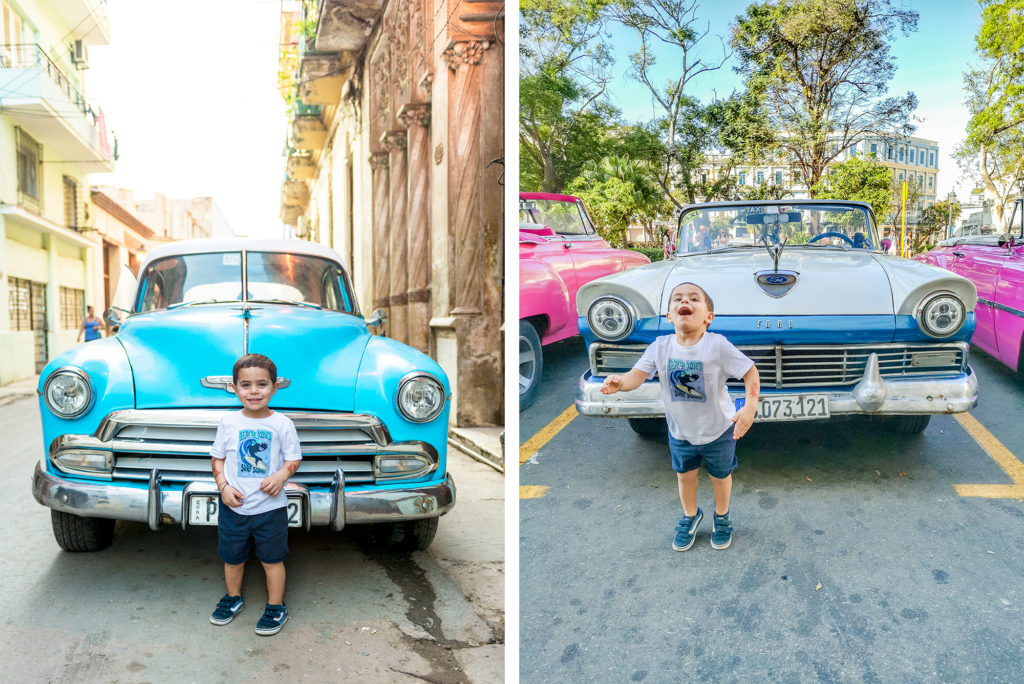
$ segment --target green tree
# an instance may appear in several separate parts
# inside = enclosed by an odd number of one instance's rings
[[[890,214],[895,186],[891,170],[870,155],[865,157],[855,157],[843,162],[831,164],[825,173],[811,189],[811,193],[815,198],[852,200],[866,202],[871,206],[879,222],[885,221]]]
[[[653,180],[654,175],[649,163],[622,157],[604,157],[599,163],[588,162],[582,173],[569,187],[572,192],[582,197],[596,223],[600,234],[614,246],[625,246],[625,228],[639,223],[649,230],[655,221],[667,213],[670,206],[663,191]]]
[[[904,97],[885,97],[896,66],[890,56],[890,41],[900,32],[916,30],[917,12],[893,6],[893,0],[776,0],[751,4],[733,27],[732,40],[749,90],[760,98],[771,130],[776,133],[776,145],[792,158],[812,193],[828,166],[843,151],[866,137],[890,132],[895,135],[908,135],[914,131],[906,122],[917,104],[916,95],[908,92]]]
[[[612,58],[603,36],[608,0],[524,0],[520,5],[520,90],[519,115],[521,189],[560,191],[588,158],[600,158],[604,132],[617,115],[617,111],[606,102],[607,85],[611,78]]]
[[[951,220],[955,222],[961,215],[961,205],[953,200],[951,208],[950,201],[940,201],[922,210],[917,223],[914,242],[914,252],[920,252],[927,248],[928,243],[932,238],[939,239],[944,239]]]
[[[646,87],[663,112],[659,119],[659,127],[664,139],[663,155],[658,162],[657,180],[665,194],[680,209],[684,203],[675,191],[677,180],[685,202],[694,202],[698,189],[693,175],[704,161],[704,153],[714,140],[713,127],[703,105],[687,93],[687,87],[695,78],[721,68],[727,58],[725,54],[718,61],[709,61],[696,55],[696,49],[709,30],[699,27],[697,0],[620,0],[612,9],[612,16],[623,25],[636,31],[640,40],[640,50],[630,55],[630,75]],[[653,72],[658,63],[653,48],[670,49],[671,76],[661,83],[656,82]]]
[[[981,65],[965,74],[966,105],[971,116],[968,122],[966,140],[956,151],[955,155],[961,167],[977,180],[994,200],[993,209],[1002,230],[1007,230],[1012,200],[1024,182],[1024,0],[998,0],[983,2],[983,22],[977,37],[977,53],[982,61]]]

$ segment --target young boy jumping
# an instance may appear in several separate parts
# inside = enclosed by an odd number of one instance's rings
[[[273,635],[280,631],[288,618],[288,611],[283,599],[286,575],[284,561],[288,554],[287,498],[283,486],[299,467],[301,458],[300,445],[294,425],[289,418],[268,408],[270,399],[276,391],[277,372],[275,364],[267,357],[259,354],[247,354],[234,363],[232,389],[241,401],[243,408],[222,418],[210,453],[214,478],[221,493],[221,503],[218,518],[218,554],[223,561],[227,593],[219,602],[210,619],[215,626],[228,624],[243,608],[241,591],[245,565],[253,548],[265,571],[268,599],[264,614],[258,622],[255,631],[258,635]]]
[[[684,514],[677,527],[672,549],[685,552],[693,545],[703,514],[697,504],[698,470],[703,458],[712,483],[715,501],[711,546],[716,549],[729,548],[733,530],[729,515],[732,473],[736,469],[735,442],[746,433],[753,421],[760,391],[759,375],[755,365],[723,336],[706,330],[714,318],[714,302],[703,289],[686,281],[671,291],[666,317],[674,326],[674,334],[657,337],[628,374],[607,376],[601,391],[606,394],[636,389],[657,370],[667,420],[672,467],[677,474],[679,492]],[[739,411],[735,410],[726,386],[726,379],[743,378],[745,390],[745,404]]]

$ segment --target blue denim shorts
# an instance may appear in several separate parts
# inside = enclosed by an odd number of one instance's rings
[[[241,515],[221,502],[218,518],[218,555],[226,564],[235,565],[244,563],[249,559],[251,551],[255,548],[256,556],[260,562],[268,564],[283,562],[289,554],[287,508],[283,507],[253,515]]]
[[[739,466],[735,453],[736,441],[733,437],[734,426],[730,426],[722,435],[710,443],[702,445],[694,445],[688,441],[675,439],[670,433],[668,438],[673,470],[678,473],[684,473],[700,468],[702,457],[710,476],[721,479],[728,476]]]

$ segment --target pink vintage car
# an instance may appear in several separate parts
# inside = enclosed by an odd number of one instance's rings
[[[540,382],[543,367],[542,346],[577,335],[576,293],[579,287],[597,278],[651,262],[647,257],[634,251],[614,249],[598,235],[582,201],[575,196],[547,193],[520,193],[519,272],[520,290],[519,359],[519,392],[521,409],[526,408],[535,398]]]
[[[968,278],[977,288],[976,328],[971,342],[1010,368],[1024,374],[1024,276],[1024,220],[1018,205],[1014,218],[1020,218],[1009,235],[977,235],[956,237],[943,241],[932,251],[913,257],[917,260],[941,267]]]

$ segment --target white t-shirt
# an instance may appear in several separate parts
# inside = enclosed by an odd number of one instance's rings
[[[277,495],[272,497],[259,489],[262,480],[282,469],[285,460],[301,460],[300,444],[293,422],[286,416],[276,411],[266,418],[257,419],[246,417],[240,410],[226,415],[221,419],[210,454],[212,458],[225,460],[224,472],[228,483],[244,495],[243,505],[231,510],[243,515],[253,515],[287,506],[287,498],[283,488]]]
[[[721,436],[731,425],[736,411],[725,384],[728,378],[742,378],[754,363],[721,335],[706,331],[697,343],[688,347],[680,345],[673,334],[658,337],[646,350],[634,367],[652,376],[657,370],[669,433],[676,439],[688,441],[695,445],[707,444]]]

